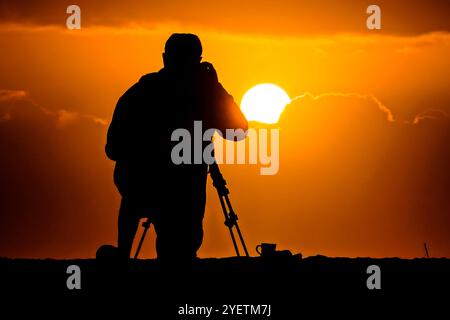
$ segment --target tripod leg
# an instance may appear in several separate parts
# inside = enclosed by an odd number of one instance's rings
[[[246,257],[249,257],[249,255],[246,245],[244,241],[243,236],[241,232],[237,222],[236,222],[235,226],[239,237],[240,239],[240,241],[244,250]]]
[[[226,182],[221,173],[217,163],[215,162],[209,166],[209,173],[213,180],[213,185],[217,190],[223,212],[225,216],[225,224],[229,229],[230,233],[237,256],[239,257],[240,255],[235,236],[233,232],[233,226],[235,226],[242,246],[244,250],[246,256],[249,257],[249,254],[246,245],[244,241],[243,236],[237,223],[237,216],[234,212],[232,208],[231,203],[228,196],[229,192],[226,186]]]
[[[233,245],[235,249],[237,256],[240,257],[240,254],[237,244],[233,231],[231,227],[229,227],[230,234],[232,239]]]
[[[223,197],[222,197],[219,192],[219,197],[222,209],[226,220],[225,223],[229,229],[231,237],[236,253],[239,258],[240,254],[239,249],[237,245],[237,244],[232,228],[233,227],[226,222],[228,222],[230,218],[229,219],[228,211],[225,204]]]
[[[237,217],[233,210],[231,203],[229,199],[228,195],[224,195],[226,203],[228,206],[231,218],[234,223],[233,224],[236,228],[241,244],[244,250],[245,255],[249,258],[249,254],[244,240],[237,221]]]
[[[150,226],[150,221],[148,217],[147,220],[147,221],[142,224],[144,228],[144,230],[139,243],[135,254],[134,259],[137,259],[138,255],[140,251],[145,238],[147,232]]]

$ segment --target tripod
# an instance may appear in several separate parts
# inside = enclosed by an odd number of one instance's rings
[[[225,218],[225,225],[228,227],[233,244],[235,250],[238,257],[241,256],[233,229],[234,226],[245,254],[245,256],[249,257],[249,254],[237,221],[238,218],[232,207],[231,203],[228,196],[230,192],[226,185],[226,181],[223,176],[217,163],[215,162],[209,166],[208,174],[209,173],[213,181],[213,186],[216,188]],[[136,260],[140,251],[145,238],[147,232],[152,222],[149,216],[142,224],[144,230],[140,240],[134,258]]]
[[[238,257],[240,256],[240,252],[237,243],[236,238],[233,231],[233,227],[235,227],[236,231],[245,254],[245,256],[249,257],[249,254],[237,221],[238,218],[232,207],[231,203],[228,196],[230,192],[226,185],[226,180],[224,179],[222,174],[217,163],[215,162],[209,166],[209,173],[213,181],[213,185],[216,189],[219,197],[220,202],[225,218],[225,225],[228,227],[233,244],[235,250]]]

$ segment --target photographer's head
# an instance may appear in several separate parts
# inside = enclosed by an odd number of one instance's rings
[[[163,55],[164,66],[169,69],[177,71],[182,71],[191,69],[197,66],[200,62],[202,58],[202,46],[200,40],[197,35],[191,34],[183,34],[175,33],[170,36],[165,45],[165,51]]]

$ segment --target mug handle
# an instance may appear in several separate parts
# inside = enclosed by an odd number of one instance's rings
[[[259,244],[260,245],[257,245],[255,249],[258,254],[260,255],[263,253],[259,251],[258,248],[262,248],[263,247]]]

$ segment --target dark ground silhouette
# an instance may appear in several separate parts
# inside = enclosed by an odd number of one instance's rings
[[[224,304],[272,304],[272,318],[260,317],[256,319],[300,319],[305,310],[313,308],[317,314],[347,314],[364,305],[371,314],[382,311],[386,305],[401,312],[433,311],[428,302],[432,300],[442,307],[438,302],[448,296],[450,281],[450,259],[413,259],[409,260],[396,258],[377,259],[365,258],[331,258],[317,256],[300,259],[296,256],[275,261],[262,258],[199,259],[190,271],[183,270],[162,271],[155,260],[131,260],[128,266],[113,268],[109,265],[102,265],[93,259],[77,260],[46,260],[0,259],[0,295],[9,299],[19,298],[24,301],[40,299],[47,301],[64,300],[70,304],[76,297],[78,306],[88,303],[101,309],[104,305],[98,305],[99,301],[120,301],[119,305],[106,307],[111,311],[121,307],[141,313],[151,319],[154,314],[163,314],[156,319],[204,319],[177,316],[178,307],[186,304],[211,305],[220,308]],[[68,290],[66,286],[66,268],[73,263],[80,266],[82,273],[81,290]],[[381,268],[381,290],[367,290],[367,266],[374,264]],[[236,318],[216,315],[211,319],[232,319]],[[338,309],[330,309],[333,303],[340,304]],[[362,312],[360,318],[366,318]]]

